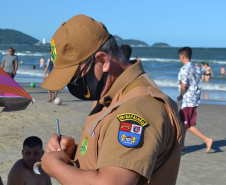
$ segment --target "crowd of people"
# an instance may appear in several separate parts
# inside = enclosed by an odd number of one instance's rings
[[[212,68],[210,67],[208,63],[206,63],[202,62],[201,65],[202,78],[202,82],[204,82],[204,81],[208,83],[210,79],[210,77],[214,77],[213,74]],[[200,68],[199,69],[200,71]]]

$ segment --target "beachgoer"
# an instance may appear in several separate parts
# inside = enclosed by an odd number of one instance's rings
[[[120,49],[123,55],[126,59],[130,61],[131,62],[130,63],[134,64],[139,61],[140,61],[140,59],[136,59],[138,58],[131,60],[130,59],[130,57],[132,52],[132,48],[128,45],[122,45],[121,44]]]
[[[205,79],[205,67],[206,67],[204,62],[202,62],[201,65],[202,79],[202,83]]]
[[[91,18],[84,15],[77,15],[61,25],[54,35],[51,41],[51,47],[53,53],[54,67],[50,74],[41,85],[42,87],[53,90],[58,90],[63,88],[67,85],[70,93],[77,98],[85,100],[95,100],[92,111],[89,115],[78,145],[76,145],[74,139],[69,136],[61,136],[60,144],[56,133],[48,140],[46,151],[42,159],[42,166],[45,172],[57,179],[62,184],[119,184],[142,185],[147,183],[152,184],[160,184],[175,185],[181,156],[182,128],[176,114],[177,110],[177,104],[162,92],[143,69],[141,61],[133,65],[123,57],[114,37],[109,34],[105,26],[101,23]],[[77,162],[78,169],[67,164],[72,159]]]
[[[141,59],[137,59],[137,57],[134,57],[134,59],[129,61],[131,62],[129,63],[135,64],[137,62],[141,62]]]
[[[196,70],[197,68],[200,72],[200,68],[197,62],[195,64]]]
[[[205,82],[209,82],[210,76],[213,77],[213,72],[211,68],[208,64],[207,62],[205,65],[206,66],[205,69]]]
[[[48,74],[52,71],[53,67],[53,62],[52,53],[50,50],[50,55],[51,57],[47,60],[47,64],[45,70],[43,79],[44,78],[45,80],[47,72],[48,72]],[[50,90],[48,90],[49,97],[49,101],[48,99],[47,102],[51,102],[57,97],[58,91],[54,91],[54,97],[52,100],[52,91]]]
[[[128,45],[122,45],[121,44],[120,49],[124,57],[128,60],[130,60],[130,57],[132,52],[132,48]]]
[[[199,131],[196,127],[196,118],[197,114],[196,110],[199,104],[200,104],[201,88],[201,74],[199,70],[197,70],[190,60],[192,55],[192,51],[190,47],[184,47],[179,50],[179,55],[181,62],[184,66],[180,69],[180,71],[178,75],[178,80],[180,91],[180,95],[177,99],[178,101],[182,100],[180,112],[179,113],[181,122],[184,124],[183,132],[184,140],[185,138],[186,130],[190,131],[193,134],[201,139],[205,142],[207,146],[207,151],[206,149],[207,154],[210,150],[213,142],[213,140],[207,137]]]
[[[15,77],[18,67],[18,61],[17,56],[14,55],[14,50],[11,46],[8,51],[9,52],[8,55],[6,55],[3,57],[2,66],[1,66],[5,71],[6,72],[13,78]]]
[[[9,172],[7,185],[16,185],[14,184],[21,185],[38,185],[36,184],[45,185],[51,185],[51,183],[50,176],[45,173],[42,169],[40,169],[41,175],[35,174],[34,170],[33,172],[33,167],[36,162],[40,162],[44,152],[43,150],[43,146],[42,142],[40,138],[35,136],[30,136],[24,140],[22,154],[23,158],[17,161]]]
[[[226,75],[225,67],[224,64],[221,68],[221,74],[222,76]]]
[[[43,56],[40,60],[40,68],[43,68],[45,65],[45,61]]]

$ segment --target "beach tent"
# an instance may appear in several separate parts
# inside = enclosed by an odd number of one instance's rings
[[[26,107],[30,104],[28,103],[32,102],[32,104],[34,99],[12,78],[0,67],[0,108],[2,108],[3,106],[2,112],[6,112],[23,110],[27,108]]]

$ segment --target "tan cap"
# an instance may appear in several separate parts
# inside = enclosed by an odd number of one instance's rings
[[[102,46],[106,41],[110,35],[104,25],[90,17],[81,14],[71,18],[71,19],[61,25],[54,35],[51,41],[51,48],[54,66],[53,70],[52,70],[48,76],[41,85],[44,88],[51,90],[59,90],[65,87],[70,81],[74,75],[80,63],[84,61]]]

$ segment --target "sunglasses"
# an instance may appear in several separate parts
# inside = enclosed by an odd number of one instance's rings
[[[77,76],[78,77],[72,78],[72,80],[68,83],[76,86],[78,86],[78,84],[76,83],[79,78],[80,77],[82,73],[89,64],[94,62],[95,61],[91,60],[90,61],[86,63],[84,67],[82,69]]]

